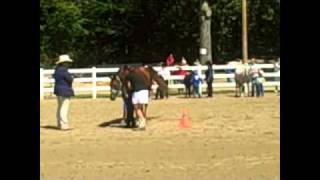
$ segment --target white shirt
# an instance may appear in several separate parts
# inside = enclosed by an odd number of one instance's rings
[[[254,77],[259,77],[259,72],[260,70],[256,64],[255,64],[251,66],[250,71],[250,72],[253,76]]]

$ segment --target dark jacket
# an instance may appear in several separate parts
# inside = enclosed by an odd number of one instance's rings
[[[214,78],[214,71],[212,67],[213,66],[209,66],[207,70],[205,72],[205,77],[206,75],[205,80],[208,82],[212,82]]]
[[[54,94],[58,96],[67,97],[74,96],[74,92],[72,88],[73,76],[69,73],[67,68],[63,66],[59,66],[57,67],[56,67],[53,77],[55,79]]]

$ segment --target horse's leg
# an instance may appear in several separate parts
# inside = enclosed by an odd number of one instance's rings
[[[247,84],[247,97],[250,97],[250,83],[249,82],[245,83]]]
[[[166,86],[165,91],[166,99],[170,98],[169,97],[169,88],[167,87]]]
[[[156,90],[155,100],[156,99],[158,99],[159,95],[160,92],[158,91],[160,91],[158,87]]]
[[[248,88],[247,83],[244,83],[244,88],[243,86],[244,93],[243,97],[247,97],[248,95]]]
[[[123,99],[123,115],[122,122],[120,123],[124,124],[128,124],[126,122],[127,116],[127,112],[128,110],[127,105],[125,101],[125,99]]]
[[[164,99],[164,90],[159,88],[160,94],[160,99]]]
[[[238,84],[236,82],[235,91],[235,97],[238,97]]]
[[[247,90],[246,96],[249,97],[250,97],[250,85],[248,81],[246,84],[247,88],[246,86]]]
[[[241,86],[241,97],[245,97],[246,95],[246,90],[247,92],[246,87],[246,83],[243,83]]]
[[[142,108],[143,114],[146,119],[147,117],[147,112],[148,104],[144,104]]]

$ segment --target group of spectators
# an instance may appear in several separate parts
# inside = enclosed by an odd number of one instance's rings
[[[207,93],[208,97],[213,97],[213,86],[212,86],[214,79],[214,71],[212,67],[212,62],[206,62],[207,68],[205,72],[205,77],[206,78],[202,79],[198,71],[188,71],[183,68],[188,66],[186,59],[182,56],[181,63],[177,65],[178,70],[172,72],[172,75],[179,75],[185,77],[184,81],[180,80],[175,81],[185,84],[185,89],[188,95],[189,88],[191,87],[193,93],[193,97],[201,97],[201,83],[206,82],[207,86]],[[249,74],[251,78],[251,97],[264,97],[264,82],[266,81],[264,76],[265,72],[258,66],[255,59],[252,59],[249,70]],[[172,54],[170,54],[167,59],[167,64],[162,63],[162,67],[160,71],[159,70],[159,75],[164,78],[167,84],[170,78],[170,71],[166,67],[174,64],[174,58]],[[280,57],[274,64],[274,72],[280,72]],[[226,69],[226,73],[230,74],[234,74],[236,72],[232,69]],[[160,97],[162,100],[163,95],[157,90],[156,100]],[[235,61],[232,61],[227,64],[230,65],[238,65],[239,62]],[[234,82],[234,78],[227,78],[227,82]],[[197,59],[193,65],[201,65]],[[275,88],[275,92],[279,93],[279,88],[277,85]],[[279,81],[281,77],[277,77],[273,80]],[[179,88],[179,92],[181,91]],[[190,84],[190,86],[187,85]]]
[[[205,73],[205,79],[202,79],[198,71],[197,70],[193,71],[189,71],[184,69],[189,65],[185,57],[181,57],[181,62],[177,64],[178,71],[172,71],[172,75],[178,75],[183,77],[183,80],[175,80],[176,82],[174,83],[182,83],[185,85],[185,89],[187,92],[192,90],[193,97],[197,97],[200,98],[201,96],[201,85],[204,81],[205,80],[207,84],[208,96],[208,97],[212,97],[213,95],[213,89],[212,85],[214,77],[214,71],[212,67],[212,63],[208,60],[207,65],[208,67]],[[171,74],[167,67],[173,65],[175,60],[172,54],[170,54],[167,59],[165,63],[161,63],[161,68],[159,72],[158,73],[165,81],[168,84]],[[156,99],[164,99],[164,96],[161,92],[159,88],[158,88],[156,92]],[[200,65],[199,59],[194,62],[194,65]],[[184,89],[178,89],[179,93]],[[168,98],[168,96],[165,97]]]

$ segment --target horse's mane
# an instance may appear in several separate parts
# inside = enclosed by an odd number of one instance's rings
[[[149,66],[148,68],[147,66],[147,69],[152,77],[154,76],[158,76],[158,75],[157,71],[153,69],[153,68]]]

